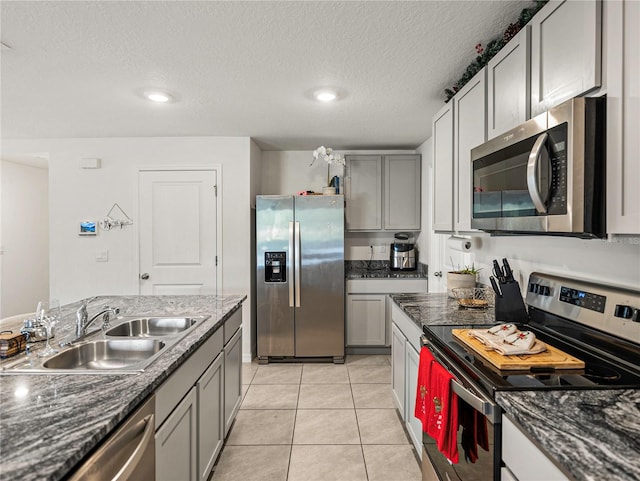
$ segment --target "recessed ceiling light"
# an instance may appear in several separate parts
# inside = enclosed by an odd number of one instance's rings
[[[338,96],[336,91],[329,89],[322,89],[314,92],[314,96],[316,100],[327,103],[336,100]]]
[[[155,90],[149,90],[144,92],[144,96],[149,100],[158,103],[165,103],[169,102],[173,100],[173,96],[165,91]]]

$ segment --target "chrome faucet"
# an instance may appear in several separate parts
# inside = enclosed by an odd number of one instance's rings
[[[119,315],[120,309],[118,308],[112,308],[108,306],[104,306],[104,309],[89,319],[88,316],[86,303],[83,303],[76,313],[76,338],[86,334],[87,330],[92,323],[101,316],[103,321],[102,328],[104,330],[110,326],[111,313],[115,316]]]

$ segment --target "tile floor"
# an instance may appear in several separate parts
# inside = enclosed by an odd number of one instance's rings
[[[391,397],[389,356],[348,356],[345,365],[321,364],[243,364],[244,399],[214,471],[213,481],[421,481],[421,474],[417,458],[395,409]]]

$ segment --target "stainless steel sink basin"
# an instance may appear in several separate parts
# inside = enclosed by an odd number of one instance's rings
[[[95,340],[73,346],[61,352],[46,360],[41,366],[46,369],[63,370],[124,370],[133,369],[137,366],[142,364],[146,365],[165,347],[165,343],[159,340],[149,339],[113,339],[111,340]]]
[[[181,333],[196,324],[202,318],[190,317],[154,317],[150,318],[139,318],[126,321],[106,331],[106,336],[123,337],[152,337],[169,336]]]

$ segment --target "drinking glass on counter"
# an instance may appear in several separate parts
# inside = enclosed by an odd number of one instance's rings
[[[51,299],[48,301],[39,301],[36,311],[36,323],[40,322],[46,329],[46,344],[43,350],[38,353],[38,357],[45,357],[59,352],[50,345],[50,341],[53,327],[54,327],[60,318],[61,314],[59,301],[56,299]]]

